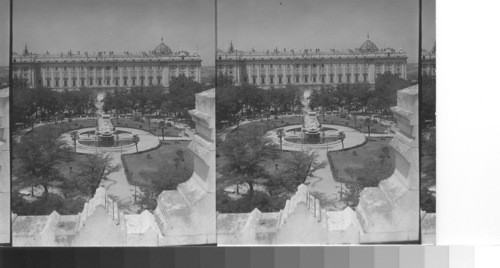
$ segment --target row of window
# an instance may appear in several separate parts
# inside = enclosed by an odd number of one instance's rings
[[[71,86],[74,87],[78,86],[78,83],[81,86],[87,86],[86,81],[88,82],[88,86],[112,86],[119,86],[120,79],[119,77],[115,77],[112,79],[108,77],[104,79],[100,78],[97,78],[94,85],[94,78],[89,78],[87,79],[83,77],[79,79],[73,77],[71,80]],[[138,81],[136,77],[127,78],[129,77],[122,77],[122,86],[128,86],[130,81],[130,86],[145,86],[146,78],[140,76]],[[57,78],[54,79],[54,85],[51,78],[46,78],[46,86],[49,87],[66,87],[70,86],[70,79],[66,78],[61,79]],[[156,79],[156,85],[160,85],[162,80],[162,76],[158,76]],[[154,77],[148,77],[148,85],[153,85]],[[39,85],[42,85],[42,81],[41,78],[38,82]],[[60,83],[62,79],[62,84]],[[139,84],[136,83],[139,82]]]
[[[93,67],[95,66],[86,67],[80,66],[82,67],[59,67],[55,66],[57,67],[42,67],[41,70],[43,71],[47,71],[47,72],[51,70],[57,71],[61,70],[65,71],[72,70],[74,71],[78,69],[83,70],[93,71],[95,70],[99,71],[106,70],[108,71],[113,70],[125,69],[132,70],[137,70],[135,69],[142,70],[162,70],[163,67],[159,67],[147,66],[149,67],[141,66],[103,66],[105,67],[101,66]],[[173,65],[175,66],[170,66],[170,69],[175,69],[179,68],[182,70],[189,68],[190,70],[194,70],[198,67],[196,65],[184,66],[185,65],[177,66]],[[20,68],[14,67],[13,70],[15,72],[19,71],[20,69],[23,71],[29,71],[29,67],[24,67]]]
[[[368,63],[359,64],[357,63],[352,64],[348,63],[328,64],[320,63],[322,64],[293,64],[295,68],[300,68],[301,66],[304,68],[309,68],[310,65],[313,69],[319,67],[324,68],[328,66],[332,69],[335,65],[339,68],[345,67],[350,68],[348,67],[353,67],[357,68],[362,67],[368,68]],[[252,65],[248,65],[250,68],[255,69],[259,66],[261,67],[259,68],[264,68],[267,66],[270,68],[281,68],[286,66],[286,68],[291,68],[292,64],[264,64],[256,65],[258,64],[254,64]],[[230,69],[234,69],[236,65],[229,65],[225,66],[223,65],[219,65],[219,69],[227,68]],[[376,63],[376,66],[391,66],[394,64],[390,63]],[[402,67],[403,63],[400,62],[396,63],[396,67]]]
[[[272,75],[267,77],[263,74],[260,78],[260,84],[268,84],[273,85],[277,83],[278,85],[283,84],[285,77],[286,81],[286,84],[291,84],[294,77],[294,83],[318,83],[318,77],[319,76],[313,75],[310,78],[308,74],[301,77],[300,75],[291,76],[293,75],[288,75],[284,77],[280,75],[276,77]],[[363,82],[366,83],[368,82],[368,74],[364,73],[361,79],[360,74],[354,74],[354,82],[357,83]],[[337,82],[341,83],[345,82],[350,83],[352,82],[352,74],[346,74],[344,82],[343,78],[343,74],[339,74],[337,77]],[[319,83],[327,83],[327,75],[321,75],[319,78]],[[332,74],[328,76],[329,83],[334,83],[334,77],[336,77]],[[252,82],[251,80],[252,84],[257,84],[257,76],[251,76]],[[245,77],[245,82],[248,82]]]

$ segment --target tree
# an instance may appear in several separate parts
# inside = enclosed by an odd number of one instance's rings
[[[178,184],[184,182],[190,178],[193,171],[193,167],[184,162],[180,163],[176,168],[175,163],[165,160],[157,171],[143,171],[142,176],[150,179],[150,183],[149,187],[141,187],[141,191],[136,204],[140,206],[142,210],[146,209],[153,210],[157,207],[157,196],[166,190],[175,190]]]
[[[162,131],[162,139],[164,142],[164,131],[166,126],[165,121],[161,120],[158,124],[158,126]]]
[[[14,151],[16,157],[21,163],[20,167],[13,173],[23,182],[32,186],[42,185],[44,189],[44,197],[49,194],[48,188],[53,182],[62,180],[62,176],[55,165],[67,160],[70,151],[65,142],[61,140],[57,131],[51,128],[41,128],[34,132],[24,136],[18,144],[15,144]]]
[[[435,76],[424,73],[422,76],[421,82],[422,98],[420,112],[420,122],[422,130],[429,127],[435,126],[436,118],[436,81]]]
[[[327,165],[326,161],[320,161],[319,158],[318,152],[311,150],[305,150],[293,152],[291,158],[285,160],[284,164],[285,164],[284,172],[286,177],[293,182],[293,189],[294,189],[301,184],[305,183],[306,179],[312,176],[318,169],[322,169]]]
[[[268,175],[266,170],[260,164],[268,159],[273,159],[277,157],[277,148],[272,142],[272,141],[264,137],[265,130],[261,128],[256,127],[245,130],[239,130],[227,136],[226,140],[221,144],[220,149],[221,153],[228,159],[223,172],[227,173],[229,177],[234,178],[233,183],[238,183],[241,181],[249,185],[249,195],[253,195],[254,191],[254,185],[257,179],[269,176]]]
[[[385,73],[377,76],[375,83],[375,88],[370,94],[370,98],[367,102],[367,106],[372,110],[378,111],[383,114],[390,114],[390,107],[397,105],[397,91],[407,87],[411,84],[408,81],[401,78],[396,74],[393,74],[389,72]]]
[[[133,134],[132,138],[132,142],[135,144],[136,148],[136,152],[138,152],[138,144],[140,140],[140,138],[137,134]]]
[[[285,134],[285,132],[283,128],[278,129],[276,131],[277,135],[280,140],[280,147],[281,151],[283,149],[282,146],[282,139],[284,138]]]
[[[71,141],[72,139],[74,143],[74,147],[76,153],[77,149],[76,145],[77,141],[79,138],[79,136],[78,131],[74,131],[70,133],[71,137]]]
[[[345,133],[343,131],[339,131],[338,137],[341,141],[342,145],[342,150],[344,150],[344,141],[346,137]]]
[[[368,132],[368,136],[369,140],[371,138],[370,134],[371,130],[371,126],[372,126],[374,122],[373,121],[370,117],[368,117],[366,118],[364,123],[367,128]]]
[[[78,187],[79,191],[83,191],[87,196],[92,196],[100,185],[101,181],[106,180],[111,173],[116,172],[120,170],[121,166],[120,164],[115,164],[113,158],[111,154],[103,152],[99,152],[95,154],[86,154],[84,160],[84,161],[78,163],[78,167],[79,171],[72,181],[76,187]]]

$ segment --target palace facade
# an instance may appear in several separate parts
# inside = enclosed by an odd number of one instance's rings
[[[428,51],[424,49],[423,48],[421,56],[422,66],[422,72],[427,74],[428,75],[435,75],[436,71],[436,46],[435,44],[431,51]]]
[[[232,43],[226,52],[219,49],[217,53],[217,66],[218,74],[229,76],[237,84],[247,83],[257,85],[265,88],[272,87],[282,87],[288,85],[310,86],[314,87],[324,85],[334,85],[346,83],[365,83],[374,84],[377,75],[390,72],[406,79],[407,57],[406,53],[401,49],[397,51],[392,48],[379,49],[371,40],[367,39],[359,48],[343,51],[337,51],[333,49],[326,51],[307,49],[298,51],[292,50],[278,50],[261,52],[251,51],[241,51],[235,50]]]
[[[66,53],[54,54],[47,52],[43,54],[31,53],[26,46],[21,54],[14,53],[12,61],[14,77],[21,78],[27,81],[31,88],[42,87],[57,89],[75,89],[83,87],[94,88],[134,87],[143,86],[161,86],[168,87],[170,79],[182,75],[191,78],[195,81],[200,82],[201,72],[201,57],[196,52],[192,54],[186,51],[180,51],[174,52],[164,43],[162,38],[161,42],[153,51],[136,53],[126,52],[119,54],[112,51],[105,52],[83,53],[70,51]]]

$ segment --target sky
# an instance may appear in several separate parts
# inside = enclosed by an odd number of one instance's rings
[[[9,0],[0,0],[0,66],[8,66],[9,62],[9,25],[10,13],[9,9],[10,7]]]
[[[26,42],[30,51],[57,53],[71,51],[112,51],[116,53],[150,51],[158,45],[163,35],[165,44],[175,51],[179,49],[194,52],[198,49],[203,61],[202,66],[213,66],[215,58],[215,0],[86,0],[15,0],[14,4],[13,19],[13,51],[21,52]]]
[[[369,31],[371,41],[379,47],[405,48],[409,57],[408,62],[417,62],[418,54],[418,16],[419,0],[413,0],[258,0],[218,0],[218,47],[224,50],[228,49],[231,39],[237,50],[249,50],[253,48],[258,51],[272,50],[277,47],[281,50],[285,48],[298,50],[307,48],[314,49],[318,48],[323,51],[358,48],[366,39]]]
[[[69,50],[76,51],[96,51],[135,52],[152,50],[160,41],[163,35],[166,44],[174,50],[178,48],[194,51],[198,50],[203,58],[203,66],[214,66],[214,0],[18,0],[14,0],[14,50],[19,52],[27,42],[31,51],[39,52],[65,52]],[[368,32],[372,41],[379,47],[391,46],[397,49],[404,47],[408,54],[410,62],[416,62],[418,46],[418,0],[222,0],[218,0],[218,47],[224,49],[228,48],[230,40],[234,41],[235,48],[241,50],[271,50],[276,47],[289,49],[320,48],[320,50],[357,48],[366,40]],[[435,0],[422,0],[422,44],[425,49],[431,49],[436,39],[435,18]],[[9,36],[9,0],[0,0],[0,66],[8,65]]]
[[[436,41],[436,0],[422,0],[422,48],[427,50],[431,50],[434,45]]]

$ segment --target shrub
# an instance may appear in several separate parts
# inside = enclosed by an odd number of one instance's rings
[[[142,125],[137,126],[141,129],[142,129]]]
[[[356,150],[355,149],[352,153],[353,156],[358,156],[358,154]]]
[[[146,156],[147,159],[152,159],[152,156],[148,153]]]
[[[128,127],[128,124],[126,123],[123,125],[126,127]]]
[[[68,122],[72,122],[73,120],[74,119],[70,118],[69,117]]]
[[[141,116],[138,114],[134,114],[133,119],[135,121],[140,121],[141,120]]]

